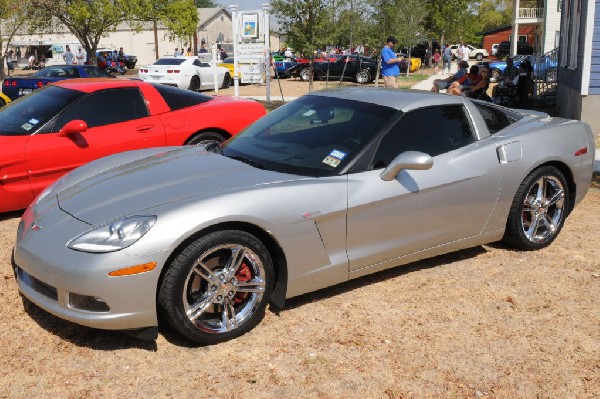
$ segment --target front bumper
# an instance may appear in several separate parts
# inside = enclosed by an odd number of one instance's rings
[[[90,226],[71,217],[57,208],[54,208],[35,219],[35,228],[31,228],[32,222],[27,217],[30,210],[26,211],[19,228],[19,235],[14,251],[14,267],[20,292],[41,308],[63,319],[86,326],[97,328],[115,330],[138,329],[157,325],[156,304],[156,291],[161,269],[164,261],[160,252],[144,256],[133,256],[126,250],[102,254],[96,254],[80,252],[69,249],[66,244],[70,239],[83,231],[87,230]],[[161,262],[153,271],[134,275],[118,277],[109,277],[108,272],[134,265],[157,261]],[[84,305],[95,301],[100,298],[99,303],[105,303],[106,307],[97,307]]]

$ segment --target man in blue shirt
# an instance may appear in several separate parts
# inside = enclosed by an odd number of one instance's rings
[[[381,70],[384,82],[384,88],[397,88],[397,77],[400,73],[398,63],[402,61],[404,57],[397,57],[393,49],[394,46],[397,42],[396,38],[392,36],[387,38],[386,43],[381,52]]]

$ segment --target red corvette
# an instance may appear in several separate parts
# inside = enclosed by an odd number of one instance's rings
[[[214,97],[162,85],[156,85],[134,80],[106,79],[73,79],[48,85],[23,98],[0,109],[0,212],[4,212],[26,208],[40,191],[66,173],[92,160],[118,152],[151,147],[197,144],[212,141],[222,141],[236,134],[267,112],[259,102],[231,97]]]

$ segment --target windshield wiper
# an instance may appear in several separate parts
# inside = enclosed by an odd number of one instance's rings
[[[219,143],[215,141],[213,142],[211,142],[205,145],[205,148],[207,151],[219,154],[222,154],[223,151]]]
[[[259,169],[263,169],[264,171],[265,167],[263,165],[255,161],[245,157],[241,156],[229,156],[229,158],[237,160],[252,166]]]

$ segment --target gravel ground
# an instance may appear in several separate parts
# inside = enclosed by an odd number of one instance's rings
[[[568,219],[560,236],[549,248],[534,252],[516,252],[499,244],[487,245],[403,266],[290,300],[282,312],[268,310],[265,319],[255,329],[234,341],[206,347],[192,346],[165,325],[160,325],[160,335],[155,342],[140,341],[121,333],[89,329],[55,318],[19,296],[11,269],[10,257],[20,213],[0,214],[0,371],[0,398],[139,398],[143,397],[282,398],[596,398],[600,397],[600,221],[600,189],[594,188]]]

